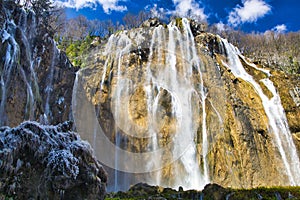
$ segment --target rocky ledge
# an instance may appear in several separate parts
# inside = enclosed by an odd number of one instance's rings
[[[11,197],[15,199],[103,199],[105,194],[106,188],[107,176],[105,171],[93,155],[93,151],[88,143],[81,140],[78,134],[71,131],[72,123],[68,122],[63,123],[56,126],[50,126],[42,125],[36,122],[25,122],[15,128],[3,127],[0,128],[0,199],[4,199]]]
[[[248,190],[244,189],[239,189],[223,188],[222,186],[215,184],[209,184],[205,186],[204,190],[200,191],[194,190],[189,190],[185,191],[180,187],[176,190],[169,188],[164,188],[156,186],[151,186],[145,183],[138,183],[130,188],[127,192],[108,193],[105,199],[109,200],[124,199],[130,199],[132,200],[137,199],[160,200],[179,200],[177,199],[185,200],[183,199],[192,200],[231,200],[243,200],[247,199],[264,200],[274,199],[278,200],[287,199],[300,199],[300,187],[285,187],[263,188],[257,188]]]

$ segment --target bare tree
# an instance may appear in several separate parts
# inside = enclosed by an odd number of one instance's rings
[[[123,17],[123,21],[126,29],[130,29],[135,28],[142,24],[145,20],[149,19],[151,15],[150,14],[149,12],[144,11],[140,11],[137,15],[131,14],[133,13],[128,13]]]
[[[129,29],[137,27],[139,24],[137,17],[137,16],[131,13],[127,13],[123,18],[123,21],[126,29]]]

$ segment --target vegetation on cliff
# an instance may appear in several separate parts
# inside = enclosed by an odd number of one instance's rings
[[[211,31],[219,34],[223,37],[228,39],[231,43],[238,47],[243,55],[249,58],[254,62],[263,66],[266,67],[283,71],[289,74],[300,74],[300,31],[296,32],[280,33],[272,31],[268,31],[264,33],[245,33],[241,31],[232,30],[232,29],[225,30],[221,32],[216,30],[211,29]]]
[[[97,36],[93,36],[89,35],[82,40],[74,40],[76,41],[67,40],[66,38],[62,38],[58,43],[58,48],[59,48],[65,51],[73,66],[84,67],[84,58],[89,54],[89,50],[99,45],[101,41],[101,38]]]
[[[47,29],[49,33],[55,36],[57,42],[60,49],[66,52],[73,65],[83,67],[82,59],[91,47],[92,39],[96,36],[102,40],[107,38],[112,34],[118,31],[135,28],[139,27],[145,20],[155,16],[151,11],[140,11],[137,15],[130,13],[126,14],[121,21],[113,22],[110,20],[89,20],[82,15],[72,19],[67,19],[66,15],[63,9],[55,7],[51,1],[47,0],[27,0],[22,6],[33,9],[37,15],[40,22],[39,24]],[[229,42],[237,46],[245,56],[251,58],[253,62],[259,63],[265,67],[277,69],[284,71],[290,74],[300,74],[300,51],[298,47],[300,46],[300,32],[278,32],[271,30],[264,33],[255,33],[257,32],[248,33],[228,27],[220,28],[215,24],[207,24],[207,22],[200,22],[206,27],[208,32],[216,33],[229,40]],[[170,16],[166,13],[161,13],[159,17],[165,23],[178,16]],[[9,1],[19,3],[19,0],[11,0]]]
[[[258,63],[266,67],[281,70],[290,74],[300,74],[300,51],[298,47],[300,46],[300,32],[290,32],[286,33],[282,32],[277,32],[273,30],[267,31],[264,33],[254,32],[250,33],[246,33],[240,30],[235,30],[230,27],[226,27],[222,30],[218,29],[216,24],[207,24],[207,22],[200,22],[207,32],[218,34],[222,37],[226,38],[233,44],[239,48],[244,55],[252,59],[253,62]],[[149,12],[141,11],[137,16],[129,13],[124,17],[122,22],[118,22],[114,23],[109,20],[104,21],[94,20],[89,20],[83,16],[79,16],[73,19],[66,19],[65,14],[61,14],[53,24],[56,24],[55,27],[61,27],[56,29],[56,38],[62,50],[66,51],[69,49],[67,53],[74,64],[80,65],[81,61],[78,57],[85,53],[85,51],[75,49],[75,53],[70,51],[74,45],[81,46],[82,47],[81,43],[86,43],[91,36],[97,36],[102,39],[106,39],[112,34],[121,30],[136,28],[140,27],[144,21],[154,16]],[[168,20],[165,14],[160,21],[164,25],[174,18],[178,20],[179,18],[175,16],[170,16]],[[84,44],[84,46],[86,51],[89,47]],[[73,53],[78,54],[78,56],[74,57]]]

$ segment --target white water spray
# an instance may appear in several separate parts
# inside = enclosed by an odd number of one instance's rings
[[[160,98],[161,92],[154,94],[154,88],[161,88],[157,91],[166,91],[171,95],[172,115],[177,121],[176,129],[176,133],[173,139],[173,144],[175,147],[172,153],[174,155],[173,159],[177,160],[178,155],[180,165],[175,167],[175,173],[179,174],[171,185],[164,185],[166,186],[177,187],[182,186],[186,189],[191,189],[193,188],[202,189],[209,181],[207,158],[206,158],[208,146],[207,141],[205,102],[206,96],[204,89],[200,66],[201,62],[198,56],[193,37],[188,20],[182,19],[183,32],[181,32],[174,22],[170,23],[167,28],[167,35],[162,25],[154,28],[151,41],[149,57],[147,65],[147,70],[145,87],[147,87],[147,104],[149,113],[159,113],[159,108],[158,103]],[[192,119],[193,114],[192,97],[196,90],[202,107],[201,113],[203,118],[202,123],[202,135],[203,173],[199,167],[199,162],[197,159],[197,151],[195,143],[197,128],[194,128],[194,123]],[[195,88],[192,81],[192,67],[196,67],[201,80],[200,88]],[[165,60],[165,66],[159,66],[159,73],[153,74],[150,69],[155,67],[156,63],[164,63]],[[155,166],[162,165],[159,159],[154,158],[149,161],[149,166]],[[154,184],[163,185],[161,173],[157,172]],[[152,145],[158,148],[157,136],[154,136]],[[158,120],[154,114],[151,118],[150,124]],[[182,146],[182,141],[189,141],[187,146]],[[181,164],[184,170],[180,169]]]

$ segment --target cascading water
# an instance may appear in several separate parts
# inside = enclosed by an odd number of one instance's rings
[[[172,105],[172,116],[178,121],[176,135],[173,139],[174,145],[173,155],[183,154],[178,160],[183,166],[183,170],[178,166],[175,167],[175,172],[183,175],[177,177],[171,186],[175,187],[183,186],[187,189],[196,188],[202,188],[209,182],[206,158],[207,146],[205,118],[205,98],[203,82],[201,82],[200,88],[194,88],[192,81],[192,67],[197,67],[197,71],[201,79],[200,62],[196,50],[193,37],[190,30],[190,26],[187,20],[183,18],[182,22],[183,26],[183,34],[173,22],[168,25],[168,37],[166,37],[164,28],[162,26],[156,27],[153,31],[150,48],[149,59],[147,66],[147,78],[146,86],[152,84],[152,90],[147,90],[148,99],[147,102],[149,112],[154,113],[158,113],[158,103],[161,93],[154,94],[155,88],[160,88],[159,92],[167,91],[172,97],[171,103]],[[202,132],[203,144],[204,170],[202,174],[196,156],[196,147],[194,141],[196,135],[196,131],[193,124],[192,117],[185,117],[193,115],[192,98],[194,94],[201,96],[203,119]],[[157,63],[161,63],[164,59],[167,66],[161,66],[161,72],[156,75],[151,72],[151,67]],[[164,185],[160,171],[156,176],[154,184]],[[160,160],[154,159],[149,161],[150,166],[158,166],[163,164]],[[158,138],[155,133],[152,146],[159,147]],[[183,140],[190,141],[190,145],[186,147],[181,146]],[[177,69],[180,64],[184,69]],[[151,120],[159,120],[154,116]],[[184,148],[186,148],[184,153],[180,151]],[[195,63],[189,63],[190,60]],[[170,186],[166,183],[165,186]]]
[[[271,75],[269,71],[259,68],[245,59],[227,41],[207,33],[195,33],[195,29],[187,19],[182,19],[165,26],[161,25],[116,33],[109,38],[106,47],[95,50],[95,54],[91,53],[87,67],[78,72],[73,97],[73,111],[77,130],[93,144],[97,156],[108,168],[112,183],[108,184],[111,191],[126,190],[130,185],[140,182],[175,188],[181,186],[185,189],[202,189],[210,181],[237,187],[251,187],[265,184],[267,180],[272,181],[271,185],[284,184],[288,178],[290,185],[299,185],[298,178],[299,159],[292,139],[278,94],[269,78]],[[244,89],[248,90],[250,96],[254,95],[249,103],[246,96],[240,94]],[[277,180],[275,176],[283,167],[287,175],[281,175]],[[246,80],[246,84],[235,84],[235,78]],[[246,70],[252,71],[260,75],[252,76]],[[272,159],[272,167],[268,170],[269,159]],[[258,115],[262,122],[255,121]],[[226,57],[227,62],[220,63]],[[246,67],[242,66],[241,59]],[[278,160],[283,162],[277,165]]]
[[[50,119],[52,118],[51,114],[52,115],[50,107],[50,97],[53,91],[54,73],[55,67],[54,65],[56,61],[55,59],[57,56],[59,52],[55,44],[54,43],[56,43],[52,40],[51,42],[53,43],[52,55],[51,63],[48,76],[47,79],[47,83],[48,83],[46,88],[45,89],[46,100],[44,110],[44,120],[47,124],[48,122],[50,117]]]
[[[160,26],[154,28],[151,41],[146,71],[144,77],[146,81],[143,87],[146,92],[146,104],[148,113],[147,130],[148,132],[146,137],[150,137],[151,141],[148,145],[153,152],[168,146],[171,156],[159,155],[165,161],[163,162],[155,157],[150,158],[146,166],[148,171],[156,170],[153,180],[147,181],[153,184],[175,187],[183,186],[186,190],[194,188],[202,189],[209,181],[207,158],[206,157],[208,149],[206,127],[206,119],[205,104],[206,96],[201,73],[201,63],[197,53],[193,37],[188,20],[183,19],[182,24],[183,30],[179,30],[174,21],[168,25],[167,30]],[[125,115],[128,113],[127,106],[122,106],[121,100],[129,96],[135,86],[126,77],[126,71],[123,71],[125,65],[126,55],[131,51],[131,40],[129,40],[125,33],[121,33],[116,44],[118,48],[110,47],[114,52],[114,58],[117,65],[117,79],[115,96],[114,115],[117,125],[126,131],[132,130],[130,123]],[[202,113],[202,141],[203,171],[199,168],[200,163],[197,159],[197,150],[194,141],[196,140],[198,127],[194,123],[192,117],[194,112],[199,109],[192,106],[192,99],[196,99],[201,102],[199,113]],[[176,177],[169,178],[164,177],[162,169],[175,161],[178,163],[173,168]],[[200,86],[194,86],[192,80],[192,72],[194,66],[201,81]],[[161,104],[169,95],[169,99],[170,109]],[[174,132],[170,132],[167,137],[162,129],[168,127]],[[163,138],[171,139],[168,144],[162,143]],[[159,69],[157,73],[152,73],[153,68]],[[167,115],[168,121],[164,115]]]
[[[6,117],[6,113],[5,106],[6,108],[7,97],[6,93],[11,81],[12,75],[17,70],[19,70],[21,78],[24,83],[26,94],[26,101],[24,113],[24,119],[28,120],[30,119],[34,119],[34,111],[35,107],[36,99],[39,95],[36,73],[33,66],[35,62],[33,56],[32,45],[30,39],[35,35],[34,31],[35,27],[35,14],[31,11],[29,11],[29,15],[24,9],[21,9],[19,21],[17,26],[12,20],[7,20],[4,25],[4,29],[2,32],[2,44],[7,44],[5,60],[3,69],[1,71],[1,84],[2,92],[1,96],[0,117],[0,125],[9,124],[9,122]],[[21,54],[26,55],[22,57],[25,65],[20,65],[19,61]],[[25,71],[30,71],[28,76]],[[27,20],[28,16],[30,20],[30,24]],[[20,41],[16,41],[17,36]],[[19,47],[22,46],[22,49]]]
[[[199,59],[195,52],[195,48],[187,20],[183,19],[184,32],[182,34],[174,22],[168,25],[168,37],[166,37],[165,32],[162,26],[156,27],[152,36],[150,51],[150,57],[147,66],[147,80],[146,84],[150,85],[152,83],[152,90],[149,90],[148,95],[154,99],[152,100],[148,98],[147,104],[148,110],[152,113],[159,113],[159,107],[157,105],[162,94],[162,92],[166,91],[172,96],[171,101],[172,106],[171,111],[172,115],[177,121],[175,137],[172,139],[175,147],[172,153],[174,155],[182,154],[178,161],[183,165],[183,171],[179,166],[175,166],[175,173],[182,174],[182,176],[177,176],[171,186],[177,188],[176,187],[182,186],[187,189],[196,188],[203,188],[206,183],[208,183],[208,179],[203,178],[196,156],[196,148],[194,142],[193,142],[196,136],[196,131],[193,127],[193,122],[191,117],[184,117],[187,116],[192,116],[192,108],[191,103],[192,95],[196,90],[191,81],[191,69],[192,65],[189,60],[195,60]],[[165,66],[159,66],[162,68],[160,73],[156,74],[151,73],[151,69],[152,65],[155,65],[154,59],[157,59],[159,64],[161,60],[165,60],[166,64]],[[158,172],[154,184],[159,184],[167,186],[170,186],[162,181],[161,172]],[[154,166],[162,165],[161,161],[154,158],[148,162],[153,162]],[[190,145],[186,147],[181,146],[183,140],[190,141]],[[154,136],[153,145],[159,147],[157,136]],[[155,88],[159,88],[159,93],[156,95],[153,93]],[[202,74],[199,67],[199,63],[195,63],[198,68],[198,73]],[[161,120],[154,116],[152,119],[155,126],[155,120]],[[182,75],[178,68],[178,65],[182,65]],[[206,133],[203,133],[203,141],[205,141]],[[187,149],[183,153],[182,151],[183,147]],[[186,55],[186,58],[185,58],[181,55]]]
[[[25,119],[34,119],[34,108],[36,100],[35,97],[39,94],[37,81],[36,74],[34,67],[35,61],[33,57],[33,52],[31,49],[32,44],[31,43],[29,39],[30,39],[35,36],[34,35],[33,30],[35,29],[30,29],[28,35],[26,35],[27,30],[29,26],[27,23],[27,17],[26,12],[24,9],[20,18],[19,25],[21,27],[22,27],[21,31],[21,35],[22,41],[25,47],[24,50],[26,54],[26,58],[25,59],[27,62],[28,66],[24,66],[28,68],[29,68],[30,74],[28,78],[26,74],[23,66],[20,66],[20,70],[22,75],[23,81],[24,81],[27,88],[27,98],[25,110]],[[32,28],[35,28],[35,16],[36,15],[32,14],[32,19],[31,19],[34,24]]]
[[[117,77],[118,77],[116,85],[115,104],[114,108],[115,112],[114,113],[115,120],[117,121],[116,125],[120,124],[127,124],[127,118],[121,118],[120,115],[122,109],[121,104],[121,100],[123,97],[123,95],[128,95],[129,84],[128,86],[125,81],[125,80],[121,79],[122,75],[121,76],[122,71],[121,67],[125,67],[121,65],[124,63],[122,62],[124,54],[128,54],[129,51],[131,47],[131,41],[126,35],[122,35],[117,42],[116,46],[119,47],[119,51],[116,52],[117,64]],[[115,177],[115,186],[114,190],[117,191],[121,190],[121,186],[120,188],[119,185],[122,185],[122,180],[119,180],[120,176],[118,170],[115,170],[114,179]],[[121,147],[121,137],[117,130],[115,133],[115,142],[117,147]],[[119,155],[117,151],[115,153],[115,169],[118,169]]]
[[[231,44],[229,44],[227,40],[223,39],[222,40],[226,50],[228,61],[227,65],[224,61],[223,64],[230,69],[235,76],[242,79],[251,84],[261,99],[264,109],[269,121],[269,127],[270,131],[273,135],[276,146],[280,154],[285,170],[287,176],[291,185],[300,185],[300,175],[299,171],[300,167],[299,157],[298,157],[296,148],[292,138],[284,111],[280,101],[280,98],[273,84],[270,79],[267,78],[260,81],[268,88],[268,90],[272,93],[273,97],[269,98],[265,95],[260,85],[254,79],[251,75],[247,73],[242,64],[239,58],[239,51]],[[258,69],[263,72],[270,77],[270,73],[264,70],[262,70],[254,66],[255,69]]]
[[[7,85],[9,84],[11,76],[11,73],[13,69],[16,65],[16,60],[18,59],[19,55],[19,48],[14,38],[5,30],[2,33],[2,43],[8,42],[7,43],[6,54],[4,63],[3,68],[2,70],[1,68],[1,94],[0,115],[0,125],[6,125],[7,121],[5,107],[7,95]],[[14,26],[14,22],[8,21],[6,26],[12,27]]]
[[[207,93],[204,84],[201,69],[201,62],[197,54],[197,52],[194,38],[187,19],[183,19],[182,22],[184,26],[185,32],[187,32],[188,38],[190,38],[186,41],[190,41],[190,44],[186,44],[191,47],[192,54],[191,57],[187,55],[188,59],[193,61],[191,63],[193,67],[195,64],[200,77],[199,93],[200,93],[202,109],[202,147],[203,165],[204,183],[209,183],[209,177],[208,162],[207,158],[208,150],[208,145],[206,119],[206,103]],[[192,72],[192,70],[189,71]],[[182,54],[184,53],[183,51]]]
[[[2,58],[0,64],[0,125],[9,125],[14,126],[20,123],[24,120],[38,120],[44,123],[57,123],[63,120],[66,120],[71,117],[69,108],[71,100],[71,86],[73,83],[76,69],[72,67],[65,54],[59,51],[56,46],[55,42],[44,26],[40,26],[41,21],[31,8],[25,8],[10,1],[3,1],[0,7],[1,13],[0,38],[0,57]],[[67,74],[70,79],[65,79]]]

